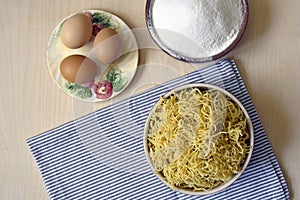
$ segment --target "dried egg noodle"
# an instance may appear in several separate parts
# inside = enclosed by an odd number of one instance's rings
[[[250,148],[248,144],[249,134],[247,131],[246,119],[240,107],[234,103],[220,92],[216,91],[201,91],[196,87],[191,89],[185,89],[178,92],[174,92],[167,98],[161,97],[150,116],[149,123],[148,138],[148,142],[150,157],[156,171],[162,175],[172,188],[175,186],[182,188],[189,188],[195,191],[203,191],[210,190],[228,181],[236,174],[241,171]]]

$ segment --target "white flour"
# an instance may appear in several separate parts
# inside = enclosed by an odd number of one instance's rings
[[[170,49],[184,56],[192,58],[206,57],[210,57],[221,52],[231,44],[237,36],[243,20],[243,5],[241,0],[155,0],[152,11],[152,16],[153,24],[156,29],[157,34],[161,41]]]

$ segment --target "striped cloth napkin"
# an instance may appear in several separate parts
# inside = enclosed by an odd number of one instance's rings
[[[234,61],[225,59],[214,65],[201,69],[159,85],[147,91],[86,115],[41,134],[28,139],[27,143],[37,163],[50,199],[152,199],[210,199],[214,200],[221,199],[248,199],[255,200],[276,199],[280,200],[289,199],[289,192],[283,175],[247,90]],[[143,129],[149,112],[160,96],[172,89],[182,85],[195,82],[212,84],[222,87],[237,97],[242,103],[250,114],[253,123],[255,135],[255,141],[253,155],[246,170],[236,182],[221,192],[205,196],[192,196],[173,191],[163,184],[152,172],[145,158],[143,147]]]

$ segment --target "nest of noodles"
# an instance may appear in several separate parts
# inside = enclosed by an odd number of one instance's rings
[[[198,87],[188,87],[180,90],[173,91],[161,98],[156,104],[148,117],[146,135],[146,152],[152,168],[159,177],[162,180],[173,189],[177,188],[193,192],[200,192],[209,193],[217,190],[228,183],[241,173],[245,168],[250,156],[252,148],[250,137],[249,119],[245,110],[234,100],[227,95],[222,91],[213,89],[207,89],[203,90]]]

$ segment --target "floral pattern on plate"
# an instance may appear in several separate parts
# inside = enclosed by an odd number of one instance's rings
[[[71,15],[60,22],[53,31],[48,44],[46,59],[49,72],[52,78],[59,88],[60,88],[69,95],[75,98],[86,101],[91,102],[104,101],[112,98],[120,93],[129,85],[135,74],[138,62],[138,47],[134,35],[128,26],[121,19],[114,15],[105,11],[99,10],[86,10],[82,12],[91,18],[93,26],[93,35],[90,41],[83,46],[77,49],[71,49],[66,47],[62,42],[60,36],[62,27],[64,23]],[[80,84],[75,84],[68,81],[63,78],[60,73],[60,62],[66,57],[74,54],[78,54],[86,56],[93,60],[99,68],[99,74],[97,74],[94,80],[88,83]],[[92,50],[94,37],[102,28],[112,28],[118,33],[123,42],[123,53],[121,57],[108,66],[102,64],[94,57]]]

